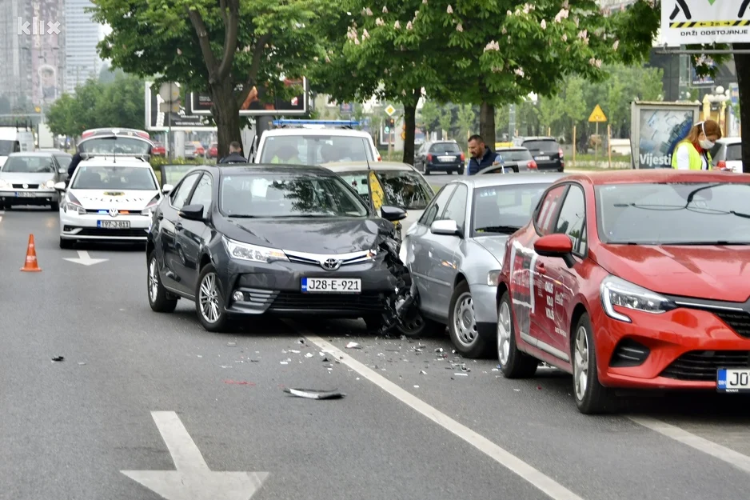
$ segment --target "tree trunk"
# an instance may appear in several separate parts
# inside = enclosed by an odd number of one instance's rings
[[[404,114],[405,134],[403,156],[403,162],[412,165],[414,164],[415,144],[416,111],[416,102],[412,104],[404,104]]]
[[[735,54],[734,57],[739,90],[740,121],[742,141],[742,160],[744,173],[750,173],[750,54]],[[733,44],[734,50],[750,50],[750,42],[743,44]]]
[[[229,154],[229,146],[231,142],[236,141],[242,144],[241,135],[239,111],[239,107],[234,92],[234,86],[230,78],[226,78],[224,81],[218,82],[210,87],[210,92],[213,104],[212,112],[218,131],[218,155],[219,159]],[[246,156],[247,152],[243,151],[243,156]]]
[[[495,149],[496,136],[495,117],[495,107],[487,102],[482,102],[480,106],[480,134],[486,144],[491,150]]]

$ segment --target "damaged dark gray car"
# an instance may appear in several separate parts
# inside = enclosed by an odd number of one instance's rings
[[[401,262],[393,222],[404,219],[405,211],[395,207],[382,207],[380,217],[341,179],[322,167],[252,166],[204,166],[189,172],[155,210],[147,248],[148,296],[151,308],[158,312],[172,312],[180,298],[194,301],[199,321],[208,331],[222,331],[229,328],[233,319],[247,320],[265,314],[364,318],[370,328],[383,332],[395,328],[408,335],[413,320],[412,285],[408,270]]]

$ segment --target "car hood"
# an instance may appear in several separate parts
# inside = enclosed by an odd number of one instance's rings
[[[220,229],[227,237],[242,242],[284,250],[320,254],[340,254],[361,251],[376,248],[380,240],[380,232],[386,233],[393,229],[387,221],[380,219],[364,219],[342,218],[323,219],[305,218],[284,219],[231,219],[223,223]]]
[[[54,180],[56,174],[52,173],[44,173],[4,172],[0,172],[0,179],[13,183],[43,184],[50,180]]]
[[[135,191],[119,190],[78,190],[74,189],[70,191],[80,202],[85,209],[91,210],[115,208],[119,210],[143,210],[146,206],[159,192],[158,190],[149,191],[139,190]]]
[[[650,246],[604,245],[597,250],[595,258],[604,269],[621,278],[656,292],[671,295],[735,302],[745,302],[750,296],[750,247],[710,246]]]
[[[497,259],[499,263],[502,263],[504,259],[506,251],[506,244],[509,238],[509,235],[493,235],[491,236],[482,236],[473,238],[473,241],[478,244],[490,253],[493,257]]]

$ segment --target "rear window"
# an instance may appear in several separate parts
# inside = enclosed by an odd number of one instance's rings
[[[553,140],[535,140],[531,141],[527,141],[523,143],[524,147],[531,151],[535,151],[551,153],[557,153],[559,149],[559,146],[557,142]]]
[[[736,144],[732,144],[727,146],[726,161],[742,161],[741,150],[741,142]]]
[[[384,201],[386,205],[398,206],[407,210],[424,210],[434,194],[431,188],[416,172],[406,171],[388,171],[375,173],[384,191],[386,199]],[[368,172],[348,172],[339,174],[343,180],[354,188],[363,199],[369,202]]]
[[[500,150],[496,153],[501,155],[504,161],[527,161],[533,159],[529,151],[527,150]]]
[[[457,143],[438,143],[431,146],[429,152],[438,154],[443,153],[456,153],[460,155],[461,151],[459,147]]]

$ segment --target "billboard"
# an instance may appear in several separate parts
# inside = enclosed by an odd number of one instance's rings
[[[180,103],[178,112],[173,112],[165,113],[160,110],[161,105],[164,101],[159,94],[158,89],[152,89],[153,82],[145,82],[145,120],[146,130],[153,131],[160,131],[165,132],[169,130],[178,131],[214,131],[218,129],[209,123],[207,117],[189,113],[184,102]]]
[[[300,94],[295,96],[288,100],[274,98],[269,90],[262,86],[253,88],[240,107],[240,116],[282,115],[287,116],[304,116],[308,114],[308,81],[304,78],[300,80],[293,80],[287,79],[283,80],[286,87],[297,86],[302,86],[303,90]],[[190,93],[189,100],[189,108],[192,115],[211,115],[212,99],[208,93]],[[237,94],[242,92],[242,85],[238,85],[235,90]]]
[[[709,0],[661,0],[661,41],[669,46],[676,46],[698,44],[731,43],[750,43],[750,3],[746,0],[723,1]]]
[[[677,144],[686,137],[690,129],[694,124],[699,122],[701,105],[697,103],[646,102],[635,101],[631,105],[632,132],[631,145],[633,168],[639,169],[658,168],[671,168],[672,154]]]

